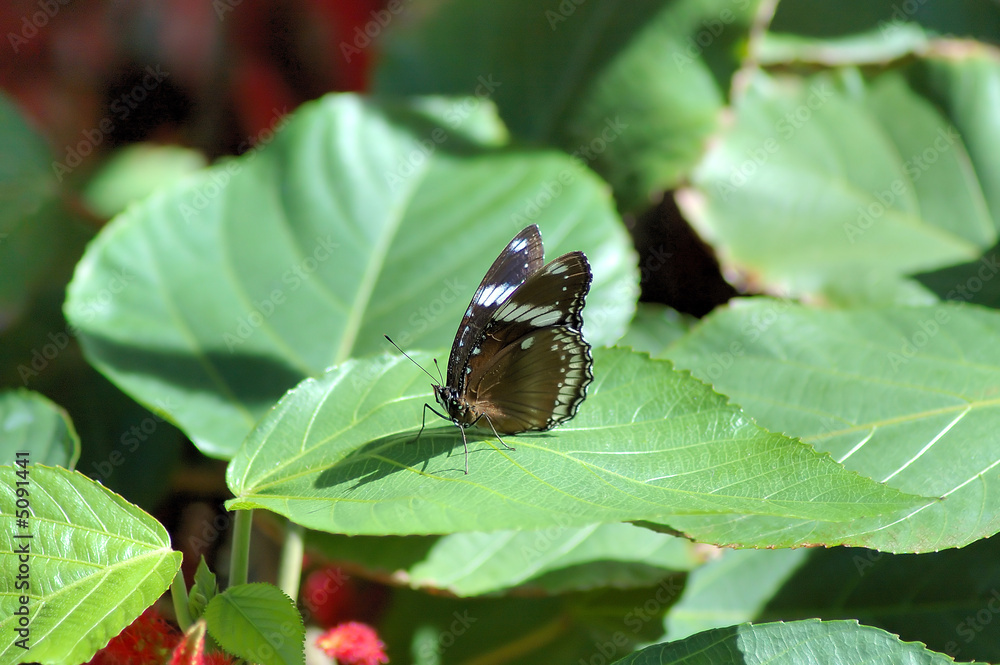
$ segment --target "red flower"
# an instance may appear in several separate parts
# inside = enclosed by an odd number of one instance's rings
[[[312,615],[307,615],[307,619],[323,628],[328,628],[350,621],[359,621],[372,624],[377,622],[389,599],[389,593],[384,586],[349,576],[344,570],[336,566],[326,565],[309,574],[302,588],[301,596],[303,604]]]
[[[347,622],[330,629],[317,639],[316,645],[332,657],[336,659],[339,665],[378,665],[388,663],[389,660],[385,652],[385,645],[378,637],[374,629],[365,624],[357,622]]]
[[[91,665],[147,665],[166,662],[171,651],[181,638],[180,633],[165,620],[154,608],[149,607],[121,633],[113,639],[90,660]]]

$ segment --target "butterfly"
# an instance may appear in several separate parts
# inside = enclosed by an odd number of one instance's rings
[[[418,440],[424,429],[427,409],[460,427],[465,453],[465,471],[468,475],[468,447],[465,429],[485,422],[505,447],[512,450],[499,435],[549,430],[573,418],[585,398],[587,388],[593,379],[591,348],[582,335],[582,312],[592,279],[591,268],[583,251],[569,252],[543,265],[543,244],[537,225],[530,225],[517,234],[495,260],[476,291],[456,333],[443,383],[432,385],[436,401],[446,411],[444,415],[425,403]]]

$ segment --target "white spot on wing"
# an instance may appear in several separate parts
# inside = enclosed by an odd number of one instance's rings
[[[476,304],[483,306],[489,306],[501,303],[507,300],[519,286],[518,284],[494,284],[483,290],[476,299]]]
[[[523,238],[515,240],[510,244],[510,249],[514,251],[519,251],[523,249],[527,246],[527,240]]]
[[[530,337],[521,342],[520,349],[525,350],[530,349],[534,342],[534,338]]]
[[[552,325],[559,321],[561,314],[558,310],[550,310],[533,318],[531,322],[533,326],[540,327]]]

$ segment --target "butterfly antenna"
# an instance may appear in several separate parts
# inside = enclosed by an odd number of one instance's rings
[[[423,371],[433,380],[435,379],[430,373],[399,347],[388,335],[384,335],[385,338],[407,358]],[[436,358],[434,363],[437,364]]]
[[[442,386],[444,384],[444,380],[440,367],[436,358],[435,357],[433,361],[438,372]]]

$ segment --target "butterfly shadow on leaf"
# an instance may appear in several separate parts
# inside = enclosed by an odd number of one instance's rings
[[[507,458],[498,456],[504,453],[515,456],[517,452],[506,451],[493,434],[477,428],[467,429],[471,475],[465,477],[465,460],[461,434],[452,424],[427,428],[416,443],[417,431],[409,431],[378,438],[357,449],[319,474],[315,482],[318,489],[351,484],[352,490],[399,472],[411,473],[444,478],[474,478],[477,466],[503,464]]]

